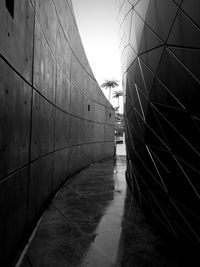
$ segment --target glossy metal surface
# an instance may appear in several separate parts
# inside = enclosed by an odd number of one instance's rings
[[[200,73],[199,69],[200,47],[200,4],[199,0],[127,0],[123,1],[119,0],[119,19],[121,30],[121,44],[123,67],[123,73],[125,101],[125,116],[127,135],[128,173],[127,177],[132,191],[140,204],[152,220],[156,220],[162,231],[186,244],[190,250],[192,245],[200,251],[200,207],[200,148],[199,143],[200,123]]]

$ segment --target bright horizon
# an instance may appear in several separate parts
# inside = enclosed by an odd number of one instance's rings
[[[119,11],[117,5],[116,0],[72,0],[78,28],[83,44],[87,57],[95,77],[99,85],[105,82],[105,80],[111,80],[113,79],[119,81],[119,87],[113,89],[113,91],[118,90],[122,90],[121,83],[121,67],[118,35],[119,29],[119,25],[117,21],[117,16]],[[111,98],[111,103],[114,107],[118,106],[118,100]],[[119,111],[122,112],[123,101],[121,96],[120,101],[120,107]],[[102,89],[102,90],[108,99],[108,90]]]

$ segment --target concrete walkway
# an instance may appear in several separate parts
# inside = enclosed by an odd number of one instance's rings
[[[123,144],[117,144],[116,147],[116,154],[122,156],[126,156],[126,150],[125,143],[121,143]]]
[[[70,182],[65,185],[56,196],[42,220],[23,260],[21,267],[30,266],[38,267],[42,266],[55,267],[73,266],[102,267],[120,266],[124,267],[128,266],[132,267],[165,266],[177,266],[173,255],[167,252],[165,245],[153,234],[137,206],[133,201],[126,187],[125,176],[126,162],[125,156],[118,156],[116,164],[111,160],[95,164],[75,175]]]

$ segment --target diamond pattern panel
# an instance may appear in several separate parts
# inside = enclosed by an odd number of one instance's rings
[[[125,112],[128,166],[127,181],[133,193],[143,209],[155,219],[167,231],[180,240],[188,240],[196,246],[200,246],[200,234],[199,227],[200,213],[199,209],[200,199],[200,147],[199,142],[200,120],[200,76],[199,67],[200,43],[200,14],[199,9],[200,5],[198,0],[148,0],[130,1],[125,0],[121,5],[121,9],[127,5],[128,1],[132,6],[128,16],[132,16],[131,29],[126,30],[130,35],[125,38],[130,42],[125,46],[131,48],[132,53],[127,51],[122,53],[124,89],[126,93],[125,106]],[[126,26],[122,18],[120,28],[122,32]]]

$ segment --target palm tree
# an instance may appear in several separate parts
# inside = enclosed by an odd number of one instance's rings
[[[116,90],[113,94],[113,98],[117,98],[118,100],[118,109],[119,107],[119,97],[122,96],[123,96],[123,91],[119,90],[117,92]]]
[[[108,89],[109,87],[109,101],[110,103],[111,92],[111,88],[114,88],[119,86],[118,81],[114,80],[107,80],[100,86],[103,88]]]

